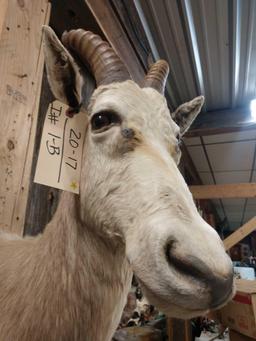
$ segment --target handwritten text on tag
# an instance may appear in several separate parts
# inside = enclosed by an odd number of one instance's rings
[[[78,113],[71,118],[68,118],[65,113],[68,108],[68,106],[58,101],[55,101],[49,105],[46,116],[43,131],[41,142],[40,149],[34,181],[38,183],[61,189],[75,193],[79,193],[79,187],[81,168],[82,149],[84,140],[86,121],[87,120],[86,113],[82,112]]]

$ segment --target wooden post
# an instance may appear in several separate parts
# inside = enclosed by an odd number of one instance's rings
[[[168,341],[191,341],[192,337],[191,330],[191,324],[190,320],[184,320],[172,318],[168,318],[167,321],[167,327]]]
[[[7,2],[5,16],[2,20],[3,11],[1,7],[0,22],[0,72],[1,76],[0,91],[0,117],[1,123],[0,144],[0,228],[21,234],[23,233],[23,229],[29,184],[32,157],[40,91],[43,66],[43,57],[41,40],[42,36],[41,31],[42,25],[49,23],[50,5],[47,0],[28,1],[18,0]],[[0,0],[1,5],[6,1]]]
[[[4,22],[7,8],[8,0],[0,0],[0,37],[1,35],[2,29]]]
[[[168,318],[167,321],[167,327],[168,341],[175,341],[174,338],[173,322],[173,319],[172,318]]]
[[[185,323],[185,341],[191,341],[192,339],[191,323],[190,320],[186,320]]]

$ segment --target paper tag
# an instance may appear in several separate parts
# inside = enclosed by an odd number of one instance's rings
[[[82,151],[85,134],[86,120],[87,120],[86,113],[82,112],[74,115],[74,117],[70,118],[65,114],[68,106],[58,101],[54,101],[49,105],[45,119],[41,141],[39,156],[38,158],[34,182],[79,194]]]

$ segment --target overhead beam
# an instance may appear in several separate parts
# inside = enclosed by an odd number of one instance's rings
[[[232,198],[252,198],[256,197],[256,183],[238,183],[236,184],[231,184],[213,185],[191,186],[189,187],[194,199],[209,199]]]
[[[132,77],[139,85],[143,84],[145,73],[144,67],[139,60],[137,55],[128,37],[126,32],[119,19],[116,13],[111,5],[111,1],[93,0],[84,0],[90,9],[99,25],[101,29],[116,52],[122,60],[126,65]]]
[[[203,136],[216,134],[220,134],[238,131],[245,130],[256,129],[256,122],[251,120],[250,112],[248,106],[243,108],[234,109],[228,110],[224,110],[204,112],[198,115],[197,119],[195,121],[188,132],[186,133],[186,137]]]
[[[138,59],[139,59],[145,70],[147,70],[150,64],[153,63],[153,58],[150,46],[141,21],[140,17],[135,4],[135,0],[127,0],[123,1],[117,0],[111,0],[111,6],[114,10],[122,26],[125,31],[130,42],[134,49]]]
[[[256,217],[253,217],[253,218],[239,228],[229,236],[223,241],[226,252],[228,250],[243,239],[255,230],[256,230]]]

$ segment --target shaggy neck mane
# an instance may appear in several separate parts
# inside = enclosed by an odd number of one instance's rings
[[[2,242],[0,237],[0,254],[5,252],[6,263],[0,265],[0,277],[11,274],[11,280],[8,287],[0,284],[0,302],[3,309],[0,313],[0,328],[2,338],[7,341],[42,340],[71,340],[106,341],[110,339],[118,323],[124,306],[131,281],[131,272],[125,257],[125,246],[119,241],[114,241],[97,233],[93,227],[80,220],[80,205],[78,197],[70,193],[63,193],[59,206],[53,219],[47,226],[43,235],[34,238],[18,239]],[[7,304],[11,300],[16,300],[17,304]],[[17,335],[15,325],[19,325],[19,335]],[[2,325],[6,321],[10,322],[11,326]]]

